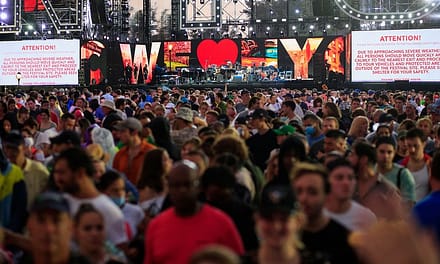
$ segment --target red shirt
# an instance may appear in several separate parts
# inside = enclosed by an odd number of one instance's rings
[[[240,256],[244,254],[244,248],[239,234],[232,220],[224,213],[219,210],[208,205],[204,204],[200,210],[196,215],[189,217],[181,217],[176,214],[174,208],[170,208],[162,213],[150,222],[146,231],[146,244],[145,248],[146,256],[144,260],[144,264],[168,264],[187,263],[192,255],[200,249],[208,245],[216,244],[226,246]]]

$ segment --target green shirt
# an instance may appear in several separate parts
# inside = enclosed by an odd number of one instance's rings
[[[393,166],[392,170],[385,174],[384,177],[395,185],[400,191],[402,198],[407,201],[411,201],[415,202],[416,200],[415,185],[415,181],[414,177],[409,170],[393,162]],[[400,184],[398,179],[400,177],[400,182]],[[400,176],[399,175],[399,169],[400,171]]]

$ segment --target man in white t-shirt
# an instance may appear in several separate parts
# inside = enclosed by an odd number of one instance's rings
[[[91,204],[104,216],[106,236],[108,240],[118,247],[124,247],[127,242],[127,236],[125,228],[125,222],[121,210],[105,195],[99,192],[95,186],[93,181],[94,165],[92,160],[84,150],[77,148],[70,148],[60,153],[55,162],[53,173],[54,179],[57,187],[63,192],[70,205],[70,212],[74,216],[82,203],[87,203]]]
[[[324,211],[325,214],[346,227],[348,229],[352,231],[361,230],[365,230],[377,221],[376,217],[372,211],[352,200],[352,197],[355,190],[356,178],[354,170],[351,166],[350,162],[342,158],[332,161],[327,165],[329,173],[328,177],[328,181],[330,192],[327,198]]]

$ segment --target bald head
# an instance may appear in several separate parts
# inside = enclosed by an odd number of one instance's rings
[[[197,198],[199,190],[198,189],[199,184],[198,179],[198,170],[197,166],[193,161],[183,160],[176,163],[172,168],[168,175],[168,185],[170,198],[175,208],[177,214],[183,216],[187,216],[195,214],[197,210]]]
[[[168,179],[170,182],[171,178],[181,178],[184,174],[191,176],[191,178],[194,178],[194,181],[197,178],[198,170],[197,164],[189,160],[182,160],[175,163],[174,164],[170,171],[168,175]]]

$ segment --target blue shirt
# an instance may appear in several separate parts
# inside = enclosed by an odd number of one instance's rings
[[[319,135],[321,136],[316,137],[312,137],[309,135],[307,135],[307,139],[309,144],[309,146],[311,146],[315,143],[319,141],[324,139],[325,135],[323,134]]]
[[[439,211],[440,205],[440,191],[435,191],[437,192],[433,192],[415,205],[413,209],[413,215],[416,220],[421,227],[428,230],[433,231],[433,233],[436,236],[437,242],[440,242],[440,209]]]

